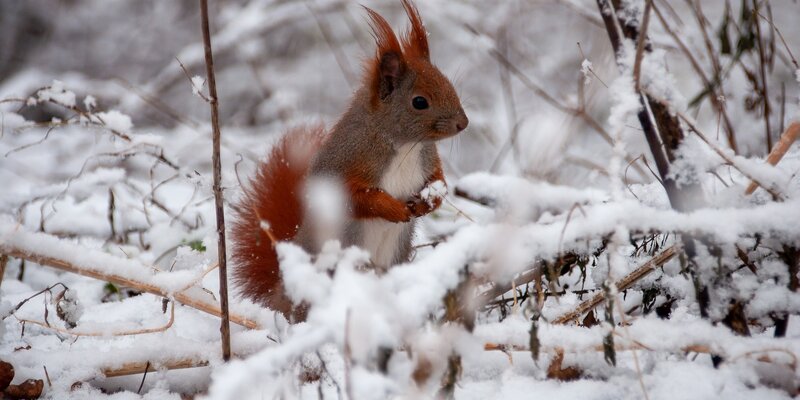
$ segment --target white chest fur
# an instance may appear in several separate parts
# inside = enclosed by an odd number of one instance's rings
[[[380,183],[382,189],[394,197],[404,202],[408,200],[410,196],[420,190],[425,182],[426,178],[422,167],[421,152],[422,144],[416,143],[401,146],[386,169]],[[374,264],[379,267],[384,268],[391,266],[396,257],[403,231],[409,228],[407,223],[394,223],[378,219],[364,221],[363,240],[363,247],[370,252]]]

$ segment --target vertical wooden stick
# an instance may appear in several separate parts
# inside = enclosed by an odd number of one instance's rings
[[[230,336],[230,326],[228,304],[226,250],[223,199],[221,184],[220,134],[218,108],[218,104],[209,26],[208,5],[208,0],[201,0],[201,18],[209,94],[209,102],[211,110],[211,118],[213,134],[213,151],[212,155],[213,173],[213,189],[215,200],[216,223],[218,238],[219,280],[220,287],[221,327],[220,326],[223,360],[228,361],[231,355]]]

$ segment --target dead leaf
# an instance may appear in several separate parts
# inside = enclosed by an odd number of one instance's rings
[[[41,396],[44,386],[44,382],[40,379],[37,380],[29,379],[18,385],[11,385],[6,388],[4,392],[5,396],[11,399],[19,399],[32,400],[37,399]]]
[[[550,379],[556,379],[560,381],[571,381],[577,379],[581,376],[581,370],[575,367],[570,367],[562,368],[562,365],[564,357],[564,353],[562,349],[556,349],[556,352],[547,371],[547,377]]]

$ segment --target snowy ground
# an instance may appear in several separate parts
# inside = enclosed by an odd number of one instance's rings
[[[216,307],[219,287],[210,166],[211,140],[202,78],[189,80],[175,60],[176,56],[193,75],[205,75],[196,2],[143,2],[96,0],[50,3],[44,0],[0,5],[0,107],[0,253],[14,249],[0,283],[0,359],[15,365],[15,380],[44,379],[45,398],[342,398],[365,399],[434,397],[446,378],[454,355],[461,355],[453,392],[457,399],[545,398],[629,399],[792,398],[800,386],[800,296],[788,289],[791,277],[782,254],[800,245],[800,143],[795,143],[776,167],[766,164],[765,124],[749,73],[760,80],[758,51],[747,51],[724,81],[724,102],[737,136],[739,154],[734,154],[708,97],[696,107],[689,103],[704,87],[685,55],[654,15],[649,24],[654,51],[643,59],[643,84],[696,122],[711,144],[688,131],[672,172],[681,184],[701,183],[705,205],[689,215],[673,211],[662,187],[638,156],[649,153],[636,115],[637,102],[629,75],[619,73],[594,1],[417,1],[429,31],[433,61],[454,81],[471,122],[466,133],[440,144],[450,194],[441,209],[421,221],[414,260],[379,276],[362,271],[367,254],[332,242],[315,258],[289,243],[279,246],[289,292],[313,305],[306,323],[291,326],[272,312],[233,297],[232,346],[236,361],[222,363]],[[346,1],[241,0],[211,3],[223,127],[223,184],[228,204],[235,203],[248,176],[286,127],[320,120],[330,126],[345,106],[372,44],[361,8]],[[773,110],[770,119],[773,144],[790,122],[800,120],[800,71],[790,60],[800,54],[797,2],[770,1],[770,13],[786,44],[763,18],[760,27],[774,43],[774,65],[766,73]],[[602,304],[582,323],[556,324],[555,320],[664,251],[679,250],[681,233],[703,238],[696,260],[700,277],[710,288],[709,318],[703,319],[685,257],[675,257],[615,296],[609,313]],[[654,2],[710,76],[712,67],[701,32],[687,4]],[[464,306],[477,307],[474,330],[465,323],[444,322],[443,297],[464,285],[472,275]],[[556,279],[543,279],[542,288],[550,295],[537,302],[535,281],[479,304],[480,294],[521,280],[525,272],[539,265],[555,268]],[[711,25],[708,32],[718,54],[724,3],[699,1]],[[737,335],[723,323],[732,303],[743,304],[750,336]],[[399,27],[405,23],[397,0],[366,2]],[[743,26],[737,1],[728,30],[734,41]],[[606,131],[610,144],[586,120],[563,109],[580,109]],[[790,315],[785,337],[774,338],[776,317]],[[778,200],[764,189],[745,195],[751,177],[771,188]],[[159,371],[111,377],[151,363]],[[110,282],[121,277],[136,282],[138,291]],[[505,54],[516,69],[504,68],[496,53]],[[613,337],[615,365],[603,343]],[[535,84],[559,102],[544,101]],[[623,2],[641,11],[644,1]],[[724,360],[716,368],[711,354]]]

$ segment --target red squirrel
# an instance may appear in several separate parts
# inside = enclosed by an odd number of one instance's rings
[[[271,153],[266,163],[261,164],[239,202],[232,232],[232,257],[235,264],[233,279],[242,295],[281,313],[290,320],[298,321],[305,318],[305,307],[295,307],[283,288],[275,247],[276,241],[293,241],[312,253],[318,252],[321,244],[314,241],[313,222],[304,210],[302,198],[305,183],[310,178],[326,178],[341,182],[344,188],[347,214],[339,240],[343,246],[356,245],[368,251],[375,268],[383,269],[408,260],[412,252],[411,242],[416,218],[426,215],[440,206],[442,198],[425,199],[420,194],[430,183],[445,180],[435,142],[453,136],[467,128],[468,120],[452,84],[430,61],[427,33],[415,4],[410,0],[400,0],[411,23],[410,30],[399,39],[382,16],[365,6],[377,47],[375,56],[367,61],[361,86],[352,97],[348,108],[329,133],[320,127],[295,129],[287,133]]]

